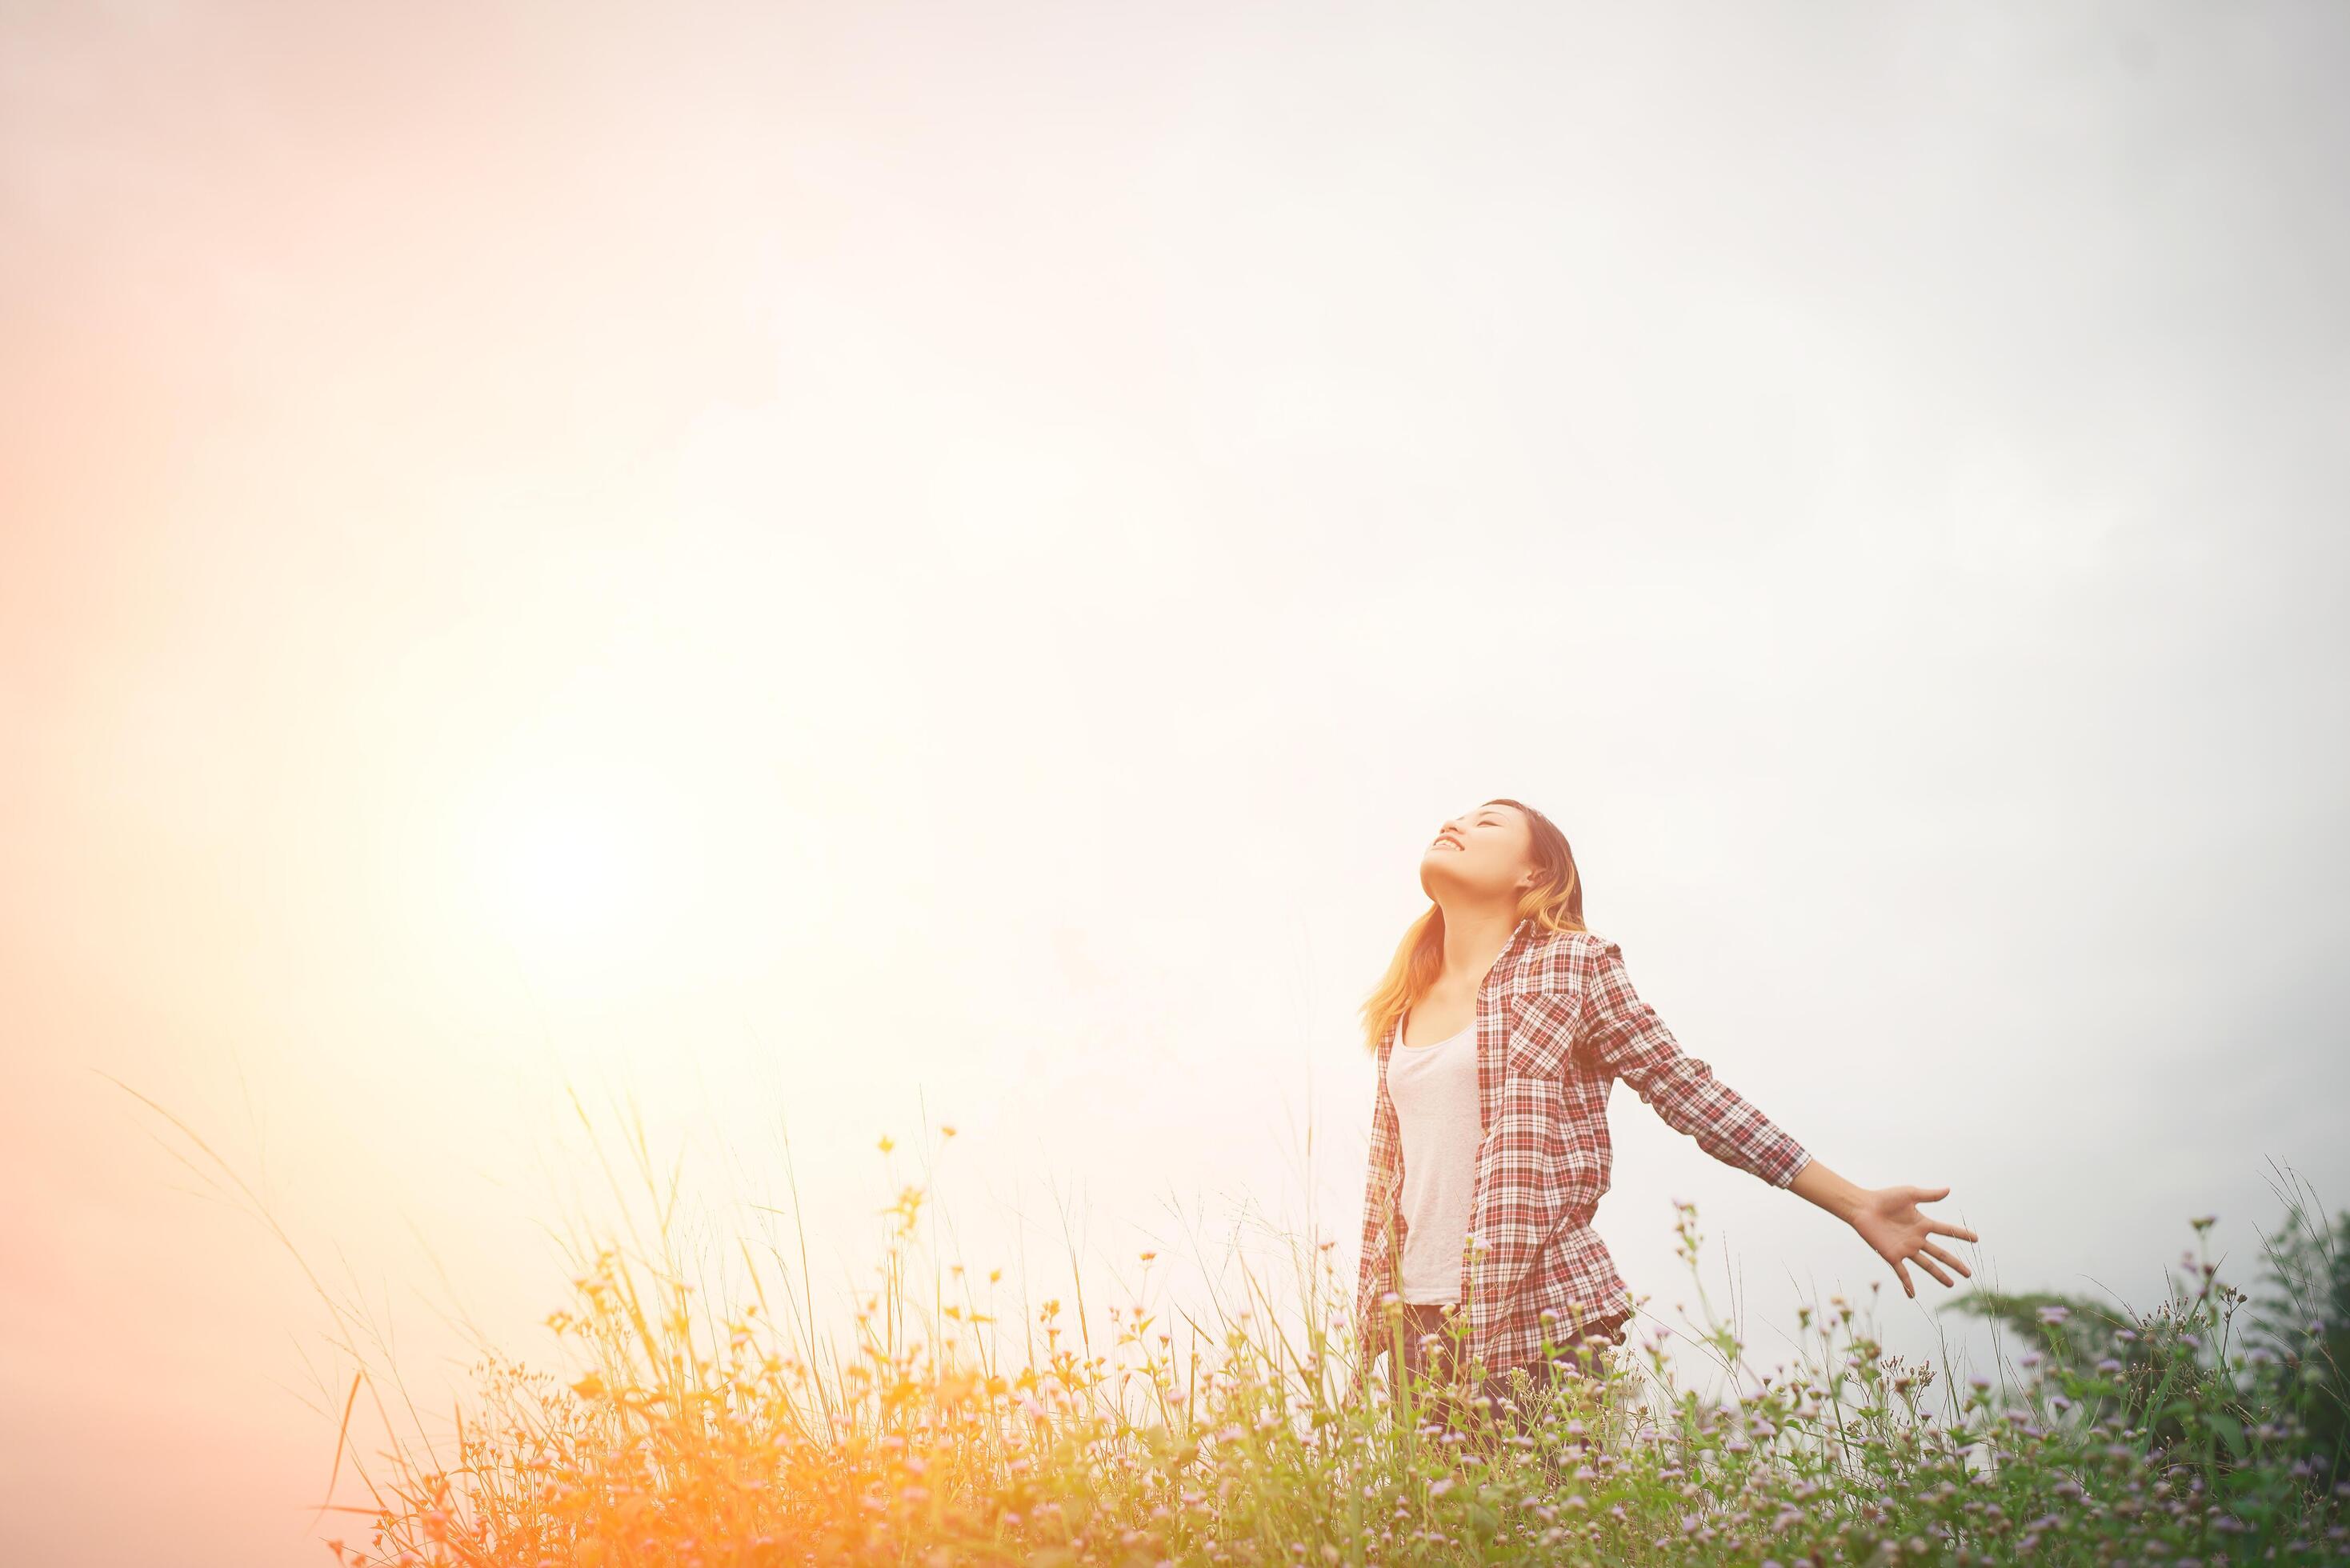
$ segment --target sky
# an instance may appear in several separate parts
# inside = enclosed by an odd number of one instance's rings
[[[1081,1274],[1089,1304],[1219,1297],[1297,1241],[1351,1285],[1373,1079],[1357,1010],[1424,903],[1418,857],[1446,817],[1503,794],[1538,804],[1575,844],[1590,920],[1685,1046],[1851,1179],[1947,1186],[1982,1281],[2152,1303],[2199,1214],[2245,1285],[2284,1168],[2346,1207],[2349,545],[2348,15],[2333,6],[860,5],[36,5],[0,17],[0,1555],[28,1563],[317,1564],[352,1516],[319,1516],[354,1356],[399,1368],[433,1432],[473,1386],[468,1334],[552,1366],[567,1232],[624,1211],[630,1116],[709,1238],[774,1225],[828,1322],[876,1277],[891,1199],[918,1181],[962,1259],[1040,1302]],[[1708,1158],[1621,1090],[1601,1233],[1657,1314],[1693,1301],[1670,1234],[1675,1199],[1699,1204],[1709,1290],[1771,1359],[1802,1302],[1876,1286],[1892,1347],[1984,1346],[1825,1214]]]

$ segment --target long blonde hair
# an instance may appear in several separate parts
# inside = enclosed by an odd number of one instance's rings
[[[1544,931],[1586,931],[1579,872],[1566,836],[1544,814],[1522,802],[1503,797],[1482,803],[1512,806],[1523,812],[1530,826],[1534,880],[1520,898],[1516,920],[1533,918]],[[1430,988],[1441,971],[1445,931],[1441,906],[1432,903],[1406,930],[1386,973],[1362,1006],[1368,1051],[1374,1054],[1393,1023]]]

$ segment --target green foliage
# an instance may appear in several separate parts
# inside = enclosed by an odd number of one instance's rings
[[[2249,1324],[2254,1355],[2276,1357],[2280,1401],[2303,1431],[2303,1454],[2328,1487],[2350,1479],[2350,1210],[2336,1214],[2330,1225],[2316,1218],[2324,1210],[2303,1184],[2285,1192],[2286,1216],[2276,1229],[2263,1234],[2263,1287],[2254,1298]]]
[[[2087,1415],[2095,1421],[2120,1412],[2135,1424],[2139,1412],[2126,1403],[2126,1389],[2144,1386],[2150,1358],[2134,1318],[2126,1312],[2082,1297],[2047,1291],[2004,1293],[1979,1286],[1951,1300],[1944,1309],[2005,1324],[2056,1366],[2080,1373],[2109,1362],[2120,1369],[2118,1389],[2091,1394]]]
[[[1053,1300],[1035,1317],[1046,1353],[1015,1370],[989,1335],[963,1344],[993,1314],[952,1306],[918,1339],[902,1263],[919,1205],[905,1201],[884,1282],[898,1299],[859,1315],[867,1342],[833,1378],[817,1380],[818,1355],[764,1346],[765,1319],[747,1314],[704,1346],[681,1298],[640,1287],[619,1250],[600,1252],[562,1332],[598,1355],[590,1376],[567,1385],[501,1380],[454,1468],[394,1479],[366,1562],[525,1568],[541,1564],[1041,1563],[1227,1568],[1437,1563],[1777,1568],[1975,1568],[2007,1563],[2212,1568],[2350,1563],[2341,1459],[2343,1265],[2350,1223],[2314,1226],[2296,1210],[2270,1243],[2268,1290],[2240,1336],[2235,1319],[2251,1300],[2195,1254],[2162,1304],[2142,1314],[2049,1293],[1971,1293],[1962,1308],[2022,1335],[2021,1377],[1992,1379],[1888,1355],[1867,1312],[1839,1296],[1799,1310],[1795,1363],[1759,1370],[1704,1296],[1693,1208],[1676,1220],[1701,1316],[1681,1338],[1717,1375],[1709,1396],[1681,1385],[1666,1328],[1620,1349],[1590,1377],[1488,1395],[1475,1367],[1448,1390],[1352,1377],[1356,1327],[1312,1311],[1298,1332],[1250,1307],[1193,1330],[1186,1361],[1144,1304],[1079,1312],[1073,1346]],[[1347,1304],[1351,1282],[1319,1251],[1322,1307]],[[660,1259],[649,1276],[675,1280],[676,1260]]]

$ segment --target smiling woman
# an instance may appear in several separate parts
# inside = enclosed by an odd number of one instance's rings
[[[1578,1365],[1561,1352],[1620,1345],[1637,1303],[1591,1223],[1612,1179],[1607,1104],[1620,1077],[1667,1122],[1713,1158],[1803,1198],[1848,1223],[1913,1294],[1910,1262],[1947,1287],[1970,1268],[1933,1237],[1974,1242],[1975,1233],[1924,1215],[1916,1205],[1946,1198],[1949,1189],[1898,1186],[1866,1190],[1836,1174],[1680,1045],[1630,983],[1619,945],[1585,925],[1580,877],[1567,838],[1544,815],[1522,802],[1498,797],[1445,823],[1420,856],[1419,882],[1432,903],[1408,931],[1363,1013],[1378,1067],[1357,1284],[1357,1390],[1383,1348],[1399,1382],[1419,1372],[1423,1337],[1449,1346],[1440,1366],[1495,1377],[1516,1369],[1546,1379]]]

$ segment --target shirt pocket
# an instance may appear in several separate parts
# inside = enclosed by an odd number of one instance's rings
[[[1574,1026],[1580,1002],[1579,992],[1542,992],[1512,1000],[1505,1066],[1508,1076],[1556,1081],[1562,1078],[1574,1044]]]

